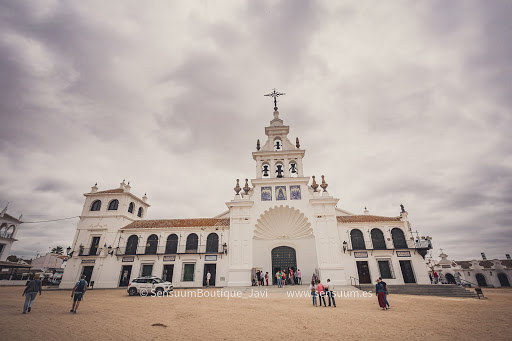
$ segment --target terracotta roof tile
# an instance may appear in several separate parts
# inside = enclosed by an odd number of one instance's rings
[[[96,194],[100,193],[100,194],[117,193],[124,193],[124,190],[121,188],[116,188],[118,189],[113,189],[101,191],[95,192]]]
[[[455,261],[456,264],[461,266],[464,269],[470,269],[472,265],[472,262],[470,261]]]
[[[340,223],[347,223],[368,222],[381,222],[396,221],[400,221],[401,217],[389,217],[370,215],[353,215],[349,216],[337,216],[337,221]]]
[[[486,261],[480,261],[479,264],[481,266],[484,268],[492,268],[493,262],[489,260],[484,260]]]
[[[145,229],[158,228],[174,228],[197,227],[230,227],[230,218],[224,218],[221,219],[217,218],[197,218],[195,219],[174,219],[152,220],[145,220],[135,221],[124,227],[121,229],[137,229],[141,228]]]
[[[501,260],[501,264],[503,265],[508,269],[512,269],[512,260],[508,259],[504,260]]]

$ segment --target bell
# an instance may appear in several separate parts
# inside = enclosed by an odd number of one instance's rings
[[[281,178],[283,177],[282,173],[284,172],[282,168],[282,165],[277,165],[276,168],[277,168],[276,173],[278,173],[277,176],[277,178]]]
[[[290,170],[292,174],[293,173],[297,173],[296,165],[293,163],[292,162]]]
[[[276,142],[275,146],[276,150],[281,150],[281,146],[280,141],[276,141]]]
[[[263,165],[263,176],[265,177],[269,176],[268,171],[269,173],[268,165]]]

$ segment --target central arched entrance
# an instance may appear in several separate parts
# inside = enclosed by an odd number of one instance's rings
[[[445,276],[446,278],[446,282],[447,280],[448,284],[454,284],[456,283],[455,279],[453,275],[449,273],[448,272]]]
[[[286,246],[280,246],[273,249],[271,253],[272,257],[272,271],[271,275],[273,279],[272,282],[273,284],[277,284],[275,276],[276,272],[282,270],[288,273],[288,269],[291,268],[295,271],[297,270],[296,256],[296,252],[294,248]]]

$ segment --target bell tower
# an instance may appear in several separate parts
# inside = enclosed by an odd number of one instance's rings
[[[257,143],[257,151],[252,153],[253,158],[256,162],[256,179],[284,178],[297,177],[303,177],[303,158],[305,154],[305,150],[300,149],[299,139],[297,137],[295,145],[288,139],[289,127],[283,124],[283,120],[279,118],[279,112],[275,106],[273,121],[270,121],[270,126],[265,127],[265,133],[268,139],[262,147],[260,147],[259,139]]]

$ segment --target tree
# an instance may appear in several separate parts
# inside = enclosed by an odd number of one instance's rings
[[[58,246],[54,247],[51,251],[51,253],[53,253],[61,255],[63,254],[63,247],[61,246]]]
[[[10,262],[18,262],[19,259],[14,255],[11,255],[7,257],[6,260]]]

